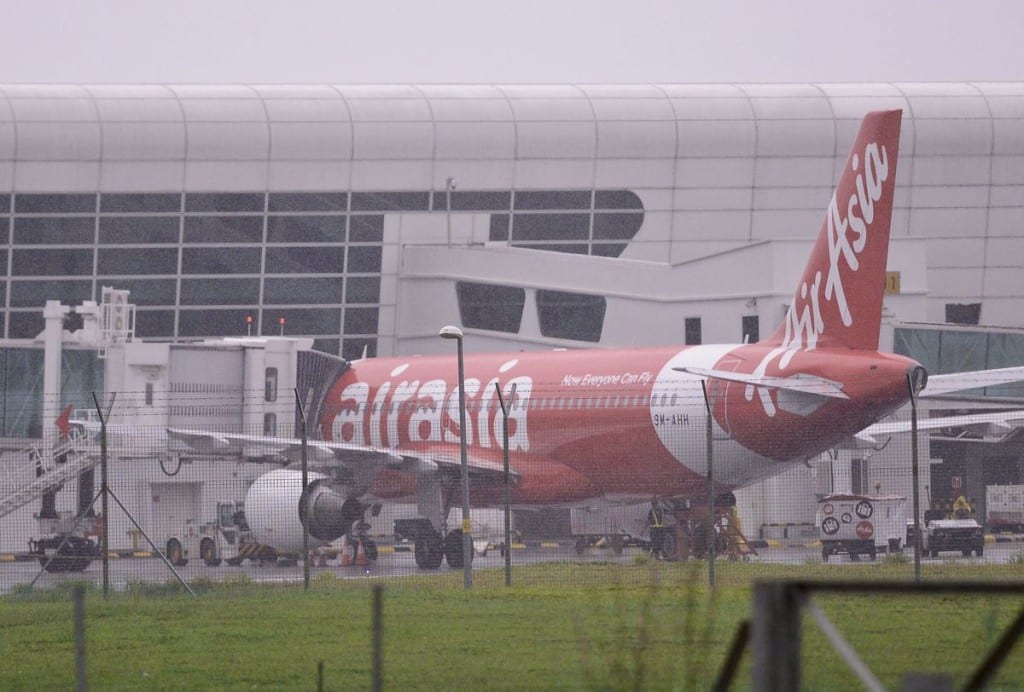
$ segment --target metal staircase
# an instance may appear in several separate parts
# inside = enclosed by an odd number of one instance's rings
[[[85,431],[72,429],[70,436],[51,450],[40,449],[33,447],[0,456],[0,519],[67,481],[94,467],[99,461],[98,447],[90,441]]]

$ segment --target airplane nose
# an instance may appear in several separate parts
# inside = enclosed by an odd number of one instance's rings
[[[915,397],[926,388],[928,379],[928,374],[926,369],[918,363],[907,368],[907,374],[913,393]]]

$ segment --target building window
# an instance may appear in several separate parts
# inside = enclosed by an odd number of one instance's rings
[[[277,398],[278,382],[278,369],[275,367],[268,367],[265,371],[265,387],[264,400],[267,402],[275,402]]]
[[[587,190],[552,190],[547,191],[515,191],[514,210],[554,210],[577,209],[589,209],[591,205],[591,192]]]
[[[865,459],[851,459],[851,479],[850,484],[852,492],[858,494],[865,494],[869,492],[868,473],[868,461]]]
[[[945,322],[953,324],[974,325],[978,325],[980,321],[981,303],[960,304],[948,303],[945,306]]]
[[[264,193],[187,193],[185,199],[185,212],[264,212]]]
[[[700,317],[693,317],[689,318],[685,318],[685,345],[700,345],[702,342],[702,321]]]
[[[755,315],[742,316],[742,327],[743,343],[755,343],[760,340],[759,331],[759,316]]]
[[[606,308],[606,299],[602,296],[598,296],[547,290],[538,290],[536,299],[541,332],[543,336],[591,342],[600,342]]]
[[[351,197],[351,211],[427,211],[429,207],[430,192],[409,191],[407,192],[352,192]]]
[[[182,305],[250,305],[258,303],[259,291],[259,278],[229,279],[210,278],[194,279],[182,279],[180,301]]]
[[[256,215],[237,215],[231,216],[219,215],[217,216],[190,216],[185,218],[184,233],[184,239],[186,244],[218,243],[245,243],[250,244],[261,243],[263,236],[263,217]]]
[[[346,220],[344,216],[336,215],[293,215],[289,216],[269,216],[267,223],[267,243],[330,243],[345,242]]]
[[[157,213],[178,212],[181,208],[181,193],[102,193],[100,200],[100,213]]]
[[[343,282],[341,278],[267,278],[264,282],[264,304],[269,305],[323,304],[340,304],[342,300],[342,294]]]
[[[263,428],[263,434],[267,436],[275,436],[277,433],[277,417],[275,413],[264,413]]]
[[[311,211],[346,212],[348,201],[347,193],[337,193],[319,192],[317,193],[270,193],[268,203],[268,211],[273,212],[296,212]]]
[[[152,406],[154,399],[154,386],[152,382],[147,382],[145,385],[145,406]]]
[[[350,307],[345,310],[343,326],[343,334],[348,335],[376,335],[378,330],[379,322],[379,309],[375,307],[371,308],[352,308]]]
[[[464,282],[456,282],[456,290],[462,326],[516,334],[519,330],[525,301],[525,289],[507,286]]]

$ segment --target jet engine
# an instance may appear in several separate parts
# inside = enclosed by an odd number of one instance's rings
[[[328,476],[313,472],[308,473],[309,485],[304,491],[302,485],[302,472],[289,469],[278,469],[260,476],[250,487],[245,500],[245,516],[255,539],[282,552],[302,551],[304,523],[308,522],[310,541],[310,547],[322,546],[344,535],[353,522],[361,517],[362,506],[355,500],[348,500],[330,487]]]

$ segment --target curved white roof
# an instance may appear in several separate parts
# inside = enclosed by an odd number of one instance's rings
[[[1021,184],[1020,156],[1024,156],[1024,83],[905,84],[551,85],[352,85],[0,85],[0,189],[23,191],[71,190],[252,189],[403,189],[435,187],[456,169],[482,189],[544,186],[557,176],[560,186],[628,185],[634,168],[661,178],[654,187],[684,189],[695,170],[677,161],[715,162],[709,175],[722,175],[755,187],[771,177],[779,159],[805,159],[802,172],[788,171],[826,188],[862,115],[871,109],[904,108],[903,160],[936,157],[913,166],[913,184]],[[956,171],[941,158],[957,156]],[[596,166],[598,162],[618,162],[614,168]]]

